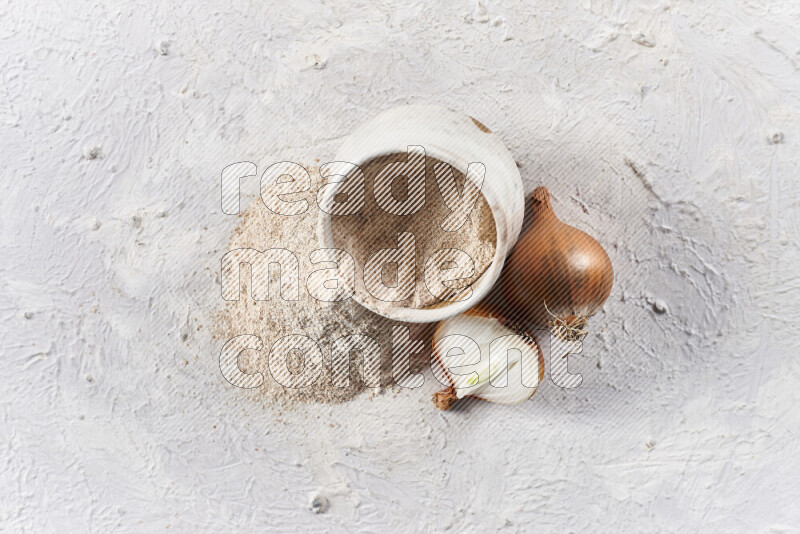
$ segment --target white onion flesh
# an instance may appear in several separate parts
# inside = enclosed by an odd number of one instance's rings
[[[433,369],[436,376],[442,383],[453,387],[458,398],[473,397],[495,403],[511,405],[523,402],[531,397],[535,392],[540,380],[541,351],[532,338],[507,327],[502,319],[473,312],[468,312],[441,322],[434,335],[434,347],[435,363]]]

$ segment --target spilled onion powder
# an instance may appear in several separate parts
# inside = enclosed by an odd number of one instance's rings
[[[306,281],[310,273],[321,268],[320,264],[312,265],[308,254],[319,248],[316,230],[319,209],[314,196],[323,183],[318,171],[310,169],[312,182],[311,191],[307,192],[308,208],[305,213],[291,217],[274,214],[257,198],[240,216],[240,223],[231,237],[227,250],[250,248],[262,251],[273,248],[287,249],[295,254],[299,262],[299,301],[287,301],[280,298],[277,270],[270,270],[270,301],[253,301],[250,291],[250,267],[246,264],[241,267],[241,289],[238,301],[226,301],[219,315],[215,334],[222,344],[236,336],[248,334],[260,337],[264,345],[261,351],[244,351],[239,358],[239,368],[245,373],[262,373],[265,382],[257,388],[241,390],[271,405],[286,409],[303,402],[341,403],[367,390],[374,392],[394,384],[391,370],[392,326],[408,326],[412,339],[422,339],[426,350],[430,348],[430,328],[405,324],[383,318],[364,308],[352,299],[338,302],[319,301],[310,295],[306,288]],[[268,359],[274,341],[288,335],[304,335],[314,340],[322,351],[323,365],[319,377],[309,386],[296,389],[284,387],[270,375]],[[352,350],[349,355],[350,379],[346,387],[336,387],[331,380],[331,350],[334,340],[353,334],[366,335],[378,342],[381,350],[380,379],[381,388],[364,386],[366,369],[359,350]],[[296,351],[286,358],[284,369],[291,373],[303,373],[304,357]],[[428,357],[429,350],[416,357]],[[412,369],[418,368],[418,363],[412,363]]]

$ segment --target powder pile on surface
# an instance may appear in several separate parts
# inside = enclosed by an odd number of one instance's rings
[[[311,169],[312,189],[301,198],[308,200],[308,209],[302,214],[289,217],[272,213],[260,199],[256,199],[239,217],[241,221],[230,239],[228,250],[247,248],[263,251],[280,247],[294,253],[299,263],[299,300],[287,301],[280,298],[278,269],[270,269],[270,301],[254,301],[251,295],[251,268],[245,263],[241,269],[241,289],[238,301],[227,301],[217,320],[216,336],[225,341],[243,334],[257,335],[263,342],[263,350],[245,350],[237,361],[243,373],[261,373],[265,381],[257,388],[242,390],[279,408],[288,408],[303,402],[342,403],[367,390],[376,393],[394,383],[391,370],[392,326],[408,327],[412,339],[423,339],[426,349],[430,348],[429,334],[423,336],[424,327],[401,323],[383,318],[363,307],[352,299],[336,302],[319,301],[305,288],[309,273],[329,265],[312,263],[308,254],[322,247],[318,244],[316,228],[319,209],[313,194],[324,184],[318,172]],[[322,372],[311,385],[300,388],[285,387],[287,380],[276,381],[270,373],[270,349],[277,340],[290,335],[307,336],[318,344],[323,356]],[[350,378],[346,387],[337,387],[332,380],[331,356],[333,343],[339,338],[355,334],[368,336],[380,344],[380,387],[366,387],[365,375],[374,376],[374,369],[363,361],[363,350],[356,349],[349,352]],[[305,363],[302,355],[295,350],[286,359],[281,368],[296,375],[303,372]],[[300,193],[292,197],[292,201],[302,197]]]

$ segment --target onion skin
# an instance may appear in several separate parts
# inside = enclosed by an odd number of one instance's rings
[[[452,386],[433,394],[432,398],[434,405],[438,410],[445,411],[450,409],[458,400],[456,389]]]
[[[532,192],[532,221],[529,230],[520,238],[508,259],[500,281],[501,291],[511,309],[522,320],[536,324],[552,326],[556,325],[581,332],[587,319],[600,309],[610,294],[613,283],[613,269],[608,255],[599,243],[586,233],[559,220],[553,211],[548,190],[544,187],[539,187]]]

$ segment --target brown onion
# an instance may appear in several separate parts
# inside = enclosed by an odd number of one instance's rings
[[[502,293],[513,311],[532,323],[549,326],[557,334],[573,338],[583,336],[587,318],[595,314],[608,298],[613,284],[613,270],[610,259],[601,245],[586,233],[560,221],[553,211],[548,190],[544,187],[539,187],[532,192],[532,222],[529,230],[522,235],[508,259],[500,283]]]

